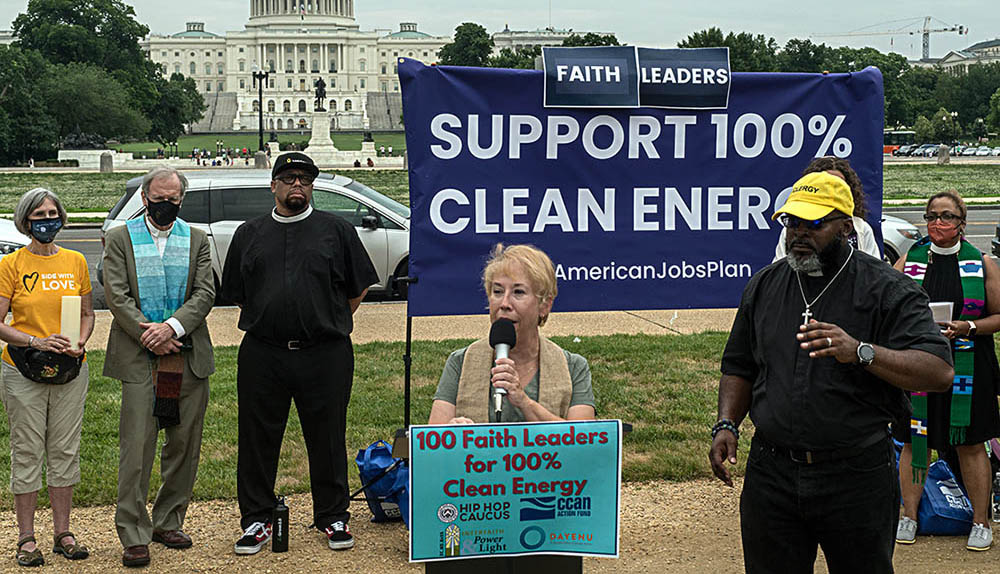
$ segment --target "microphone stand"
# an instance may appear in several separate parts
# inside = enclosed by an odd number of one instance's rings
[[[411,373],[412,359],[411,355],[412,341],[412,317],[407,306],[405,349],[402,357],[404,365],[404,423],[402,428],[395,431],[392,453],[392,457],[408,459],[408,451],[407,434],[411,420]],[[418,283],[418,278],[410,276],[396,278],[397,285],[411,285]]]

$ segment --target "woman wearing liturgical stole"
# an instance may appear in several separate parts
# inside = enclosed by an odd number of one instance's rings
[[[238,555],[257,554],[271,537],[271,516],[277,502],[274,490],[280,450],[291,401],[295,401],[307,450],[312,494],[314,525],[327,536],[329,549],[342,550],[352,548],[355,542],[347,526],[349,499],[345,437],[347,409],[353,380],[352,317],[368,289],[379,279],[353,225],[332,213],[312,210],[312,184],[319,171],[307,154],[292,152],[275,158],[271,186],[276,205],[274,211],[246,222],[234,234],[225,265],[222,290],[224,297],[242,306],[238,327],[246,332],[239,351],[237,379],[239,406],[238,496],[243,534],[233,548]]]
[[[492,398],[496,389],[506,389],[506,396],[502,399],[501,422],[576,420],[595,419],[595,405],[589,366],[582,356],[566,351],[539,334],[539,327],[546,323],[557,293],[555,272],[550,258],[543,251],[528,245],[509,245],[497,244],[483,272],[483,282],[488,301],[491,324],[501,318],[514,322],[516,341],[508,356],[496,359],[488,340],[484,339],[452,353],[447,361],[434,397],[429,424],[453,424],[497,422]]]
[[[992,333],[1000,331],[1000,270],[991,258],[984,255],[963,237],[967,211],[964,201],[955,191],[944,191],[931,197],[924,212],[929,236],[915,244],[895,266],[923,287],[932,302],[952,303],[952,320],[941,325],[945,336],[951,341],[955,367],[955,381],[951,390],[941,393],[911,393],[912,415],[909,424],[894,424],[894,436],[905,443],[900,459],[900,479],[904,510],[895,539],[902,544],[913,544],[918,529],[917,515],[931,448],[939,451],[955,448],[962,475],[973,510],[973,526],[967,542],[968,550],[985,551],[991,547],[992,534],[987,515],[991,485],[991,468],[983,443],[1000,435],[1000,415],[996,399],[1000,374]]]

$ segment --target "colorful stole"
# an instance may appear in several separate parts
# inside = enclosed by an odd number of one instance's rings
[[[190,256],[190,226],[182,220],[177,219],[167,241],[163,255],[161,256],[144,220],[144,215],[127,221],[127,225],[133,247],[141,311],[149,321],[159,323],[170,317],[183,304],[186,293]]]
[[[955,374],[952,391],[949,437],[950,444],[963,444],[971,420],[972,393],[974,374],[974,341],[970,338],[957,337],[952,341]],[[980,319],[985,305],[985,280],[981,251],[963,239],[958,254],[958,264],[964,300],[959,319],[965,321]],[[913,392],[910,396],[914,414],[911,419],[912,463],[915,481],[927,471],[927,392]],[[930,240],[926,238],[913,246],[908,253],[904,273],[922,285],[929,262]]]
[[[127,222],[136,265],[139,304],[144,316],[150,321],[160,323],[172,316],[183,303],[186,293],[190,256],[190,228],[186,222],[177,218],[169,235],[162,257],[159,252],[143,217],[138,217]],[[152,372],[152,382],[154,386],[154,401],[153,414],[161,429],[180,424],[179,399],[185,362],[179,352],[158,357]]]

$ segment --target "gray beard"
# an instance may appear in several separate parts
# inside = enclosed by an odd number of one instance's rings
[[[788,263],[794,272],[810,274],[822,271],[822,263],[818,255],[814,253],[804,257],[799,257],[792,253],[788,253],[787,258]]]
[[[842,237],[835,237],[820,253],[813,253],[804,257],[798,257],[789,249],[788,253],[786,257],[789,264],[793,271],[806,274],[817,273],[822,274],[824,267],[832,267],[846,239]]]

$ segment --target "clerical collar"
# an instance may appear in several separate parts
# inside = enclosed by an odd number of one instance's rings
[[[930,245],[930,251],[936,254],[943,255],[950,255],[955,254],[959,252],[961,248],[961,241],[957,241],[956,244],[950,247],[942,247],[938,246],[932,242]]]
[[[168,237],[174,225],[173,222],[166,230],[162,230],[156,227],[155,226],[148,215],[144,219],[151,236],[155,238],[160,237]]]
[[[301,221],[307,218],[313,211],[312,205],[308,205],[306,210],[299,214],[292,216],[282,216],[278,214],[276,210],[272,210],[272,216],[274,220],[280,223],[293,223]]]

